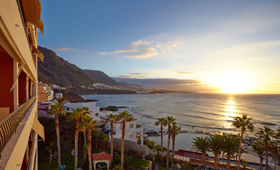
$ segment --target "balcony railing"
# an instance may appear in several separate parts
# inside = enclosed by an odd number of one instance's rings
[[[4,148],[9,141],[13,134],[15,133],[18,126],[25,116],[36,97],[36,96],[31,97],[26,103],[23,104],[13,112],[10,114],[0,122],[0,154]]]

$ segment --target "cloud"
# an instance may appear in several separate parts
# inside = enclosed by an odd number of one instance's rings
[[[150,74],[142,73],[129,73],[124,75],[119,75],[116,77],[123,78],[129,78],[140,79],[147,78],[151,76]]]
[[[115,51],[116,54],[121,53],[130,53],[124,56],[131,58],[147,58],[152,57],[156,55],[158,55],[158,50],[153,47],[150,45],[154,42],[150,41],[140,41],[142,40],[131,43],[127,49],[126,49]]]
[[[55,51],[70,51],[81,52],[85,53],[90,51],[86,50],[80,50],[66,47],[63,47],[59,48],[54,48]]]
[[[62,48],[56,48],[56,51],[73,51],[75,49],[64,47],[60,47]]]
[[[148,78],[148,76],[140,76],[126,75],[118,75],[118,78],[126,78],[124,79],[129,78],[137,79],[142,78]]]
[[[160,89],[171,90],[183,91],[200,92],[218,92],[220,89],[216,87],[213,87],[208,84],[203,83],[199,80],[187,79],[141,79],[125,76],[127,77],[122,77],[114,78],[116,81],[123,82],[123,81],[131,84],[136,84],[145,87]]]
[[[150,47],[146,47],[142,48],[138,51],[135,53],[133,53],[126,55],[126,57],[131,58],[147,58],[152,57],[158,55],[158,51],[154,48]]]
[[[130,73],[127,75],[145,75],[147,74],[139,73]]]
[[[168,42],[164,44],[155,42],[153,41],[144,41],[141,40],[133,42],[127,47],[129,48],[114,51],[110,52],[99,52],[98,55],[102,55],[115,54],[113,53],[118,54],[125,53],[125,57],[132,58],[147,58],[155,56],[161,53],[165,53],[168,51],[172,50],[172,49],[177,47],[183,43],[179,42]]]
[[[107,55],[109,53],[103,52],[99,52],[98,55]]]
[[[187,72],[181,71],[177,71],[177,73],[182,74],[194,74],[194,72]]]

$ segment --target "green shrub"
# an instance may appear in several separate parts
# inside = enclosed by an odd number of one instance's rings
[[[123,170],[120,165],[116,165],[118,166],[115,166],[113,170]]]
[[[194,169],[190,164],[184,163],[185,164],[181,164],[181,170],[193,170]]]
[[[130,160],[128,164],[128,166],[135,167],[136,168],[140,168],[142,166],[147,167],[148,166],[150,162],[146,160],[138,159],[134,158]]]
[[[113,163],[113,165],[119,165],[121,162],[121,157],[122,156],[118,155],[114,158]]]
[[[146,170],[146,167],[142,165],[140,168],[140,170]]]
[[[139,137],[137,141],[137,144],[141,145],[141,137]]]

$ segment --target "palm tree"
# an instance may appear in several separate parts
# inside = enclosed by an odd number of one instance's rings
[[[49,154],[50,159],[50,163],[51,163],[53,155],[53,151],[55,148],[55,141],[54,143],[53,141],[48,144],[50,145],[45,147],[45,149],[49,152],[50,156]]]
[[[104,133],[100,133],[99,136],[99,140],[100,138],[101,143],[103,143],[103,147],[105,150],[106,146],[106,145],[109,139],[109,135]]]
[[[268,142],[273,135],[274,133],[272,129],[267,126],[264,126],[264,128],[259,128],[259,130],[256,134],[260,137],[258,138],[262,138],[263,139],[266,153],[265,154],[266,164],[266,168],[267,170],[269,166],[268,165]]]
[[[215,136],[211,136],[208,138],[209,142],[209,151],[213,152],[214,156],[214,170],[218,169],[217,168],[218,157],[221,153],[222,147],[222,136],[220,135],[213,135]]]
[[[121,112],[117,112],[119,113],[118,118],[120,121],[121,124],[122,122],[122,137],[121,152],[121,167],[123,170],[124,154],[124,144],[125,130],[125,126],[126,122],[130,122],[134,120],[133,116],[128,111],[125,111]]]
[[[155,142],[151,140],[147,141],[147,144],[146,144],[148,148],[153,149],[155,148]]]
[[[277,142],[273,140],[271,141],[269,141],[268,146],[268,148],[271,153],[275,158],[274,161],[275,159],[275,163],[274,170],[276,170],[277,160],[278,151],[278,147],[279,147]]]
[[[206,169],[206,151],[209,150],[209,141],[207,137],[197,137],[193,139],[195,140],[191,143],[195,144],[193,145],[196,150],[202,153],[203,157],[203,166],[204,170]]]
[[[106,117],[106,122],[110,122],[111,130],[111,135],[110,133],[111,137],[110,145],[111,149],[111,159],[113,159],[113,139],[114,127],[114,123],[116,123],[118,121],[117,116],[117,115],[110,113],[112,114],[106,115],[107,119]]]
[[[93,130],[92,133],[93,137],[94,135],[95,141],[95,148],[98,148],[98,140],[100,132],[97,130]]]
[[[168,124],[168,141],[167,152],[166,167],[167,168],[169,168],[169,159],[170,149],[169,148],[170,144],[171,130],[171,124],[175,122],[175,118],[174,120],[173,117],[167,116],[166,121],[167,126]]]
[[[262,166],[263,158],[263,157],[265,150],[263,141],[259,140],[258,140],[254,142],[253,146],[253,150],[259,155],[260,159],[260,170],[264,169],[263,168]]]
[[[254,128],[253,124],[251,122],[252,118],[248,118],[247,115],[247,114],[243,114],[243,116],[241,117],[235,117],[234,120],[233,125],[236,129],[240,129],[241,131],[241,135],[239,147],[238,158],[238,170],[240,169],[240,163],[241,151],[243,136],[245,132],[247,129],[251,131],[252,133],[254,129]]]
[[[77,170],[78,160],[78,136],[79,128],[79,124],[82,119],[83,118],[87,116],[88,112],[86,111],[82,108],[77,108],[74,110],[73,108],[72,111],[68,116],[68,120],[70,121],[75,120],[75,156],[74,169]]]
[[[65,109],[63,105],[63,101],[58,102],[54,102],[52,106],[51,104],[51,108],[49,112],[47,113],[52,116],[54,115],[55,117],[55,124],[57,140],[58,159],[58,169],[61,169],[61,156],[60,139],[59,124],[59,120],[58,113],[60,113],[60,115],[65,115],[64,109],[65,111]]]
[[[276,139],[276,143],[278,143],[278,139],[280,138],[280,127],[279,127],[274,134],[274,136],[272,136]],[[278,152],[277,157],[279,162],[280,162],[279,151],[278,147],[277,149],[277,154]]]
[[[158,118],[158,122],[157,120],[155,123],[156,126],[160,125],[161,127],[161,158],[160,159],[162,163],[163,159],[163,127],[167,125],[167,123],[166,118]]]
[[[238,152],[239,150],[239,138],[237,136],[233,135],[231,136],[224,136],[222,139],[222,149],[223,153],[227,153],[227,164],[226,169],[229,170],[230,168],[230,156],[233,154]]]
[[[154,146],[154,148],[157,152],[157,158],[159,155],[159,151],[161,150],[161,146],[162,145],[158,144]]]
[[[84,142],[83,150],[85,147],[85,152],[83,152],[84,154],[84,161],[86,161],[87,155],[86,151],[87,152],[86,150],[87,146],[87,142],[86,131],[85,129],[83,132]],[[91,111],[89,111],[89,108],[84,106],[81,108],[83,109],[85,113],[90,114],[91,114]]]
[[[179,128],[175,122],[172,124],[171,132],[172,136],[172,155],[171,164],[175,163],[174,162],[175,148],[175,140],[176,136],[179,132],[181,130],[180,126]]]
[[[242,160],[242,165],[244,170],[246,170],[246,167],[248,163],[246,160]]]
[[[91,147],[92,149],[91,140],[91,131],[95,129],[96,127],[97,120],[93,120],[91,117],[87,116],[83,117],[82,118],[83,123],[79,125],[79,131],[86,131],[87,133],[87,146],[88,156],[89,166],[89,170],[92,170],[92,166],[91,153]]]

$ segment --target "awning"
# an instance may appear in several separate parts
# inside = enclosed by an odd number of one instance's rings
[[[175,155],[174,158],[178,160],[185,161],[186,161],[190,162],[190,158],[188,157],[183,156],[179,155]]]
[[[40,59],[44,62],[44,55],[33,45],[32,44],[32,49],[33,53],[37,54]]]
[[[44,31],[44,25],[42,21],[41,20],[41,2],[38,0],[21,0],[21,4],[23,12],[24,17],[26,21],[30,23],[39,28],[43,35]]]
[[[45,140],[44,126],[39,122],[39,121],[37,117],[35,116],[33,123],[32,128],[42,139],[43,137],[44,142]]]

